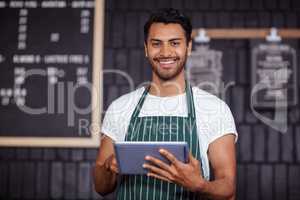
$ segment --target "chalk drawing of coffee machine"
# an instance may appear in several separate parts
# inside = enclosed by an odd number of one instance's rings
[[[206,34],[204,29],[200,29],[197,36],[194,38],[195,46],[195,50],[191,52],[191,54],[188,59],[186,67],[187,73],[187,77],[191,84],[191,85],[196,86],[204,90],[217,95],[219,91],[221,85],[223,68],[222,63],[222,58],[223,52],[211,49],[210,50],[209,44],[210,38]]]

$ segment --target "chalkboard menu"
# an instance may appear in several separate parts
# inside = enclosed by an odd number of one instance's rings
[[[0,146],[46,146],[71,147],[96,146],[98,142],[97,131],[93,130],[92,124],[100,121],[96,118],[92,120],[93,110],[99,116],[100,108],[99,104],[92,101],[94,99],[100,99],[100,75],[95,75],[99,70],[102,64],[102,59],[103,11],[103,1],[80,1],[76,0],[56,1],[0,1],[0,114]]]
[[[252,44],[252,92],[253,106],[257,107],[266,108],[285,107],[290,106],[294,106],[298,103],[297,78],[297,59],[296,48],[293,42],[265,42],[253,41]]]

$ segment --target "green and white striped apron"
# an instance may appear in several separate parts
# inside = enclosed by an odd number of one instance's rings
[[[125,137],[125,141],[185,141],[189,144],[189,149],[195,158],[197,158],[201,163],[200,154],[200,149],[198,139],[194,104],[191,85],[186,84],[186,93],[188,112],[188,117],[176,116],[154,116],[138,117],[149,90],[149,87],[145,90],[138,103],[132,115],[126,136]],[[199,199],[199,195],[191,192],[176,184],[146,176],[147,175],[123,175],[121,179],[121,183],[117,193],[117,200],[148,200],[187,199]]]

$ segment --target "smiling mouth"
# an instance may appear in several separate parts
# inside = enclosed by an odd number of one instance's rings
[[[169,58],[165,59],[156,59],[156,60],[160,65],[161,67],[165,68],[169,68],[173,67],[173,66],[176,62],[178,59],[179,58]]]

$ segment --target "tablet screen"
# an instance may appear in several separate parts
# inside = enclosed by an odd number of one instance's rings
[[[171,153],[179,160],[182,162],[188,162],[188,156],[189,152],[188,150],[188,146],[186,142],[116,142],[114,145],[115,149],[116,157],[118,164],[120,174],[145,174],[149,171],[141,166],[146,162],[145,156],[149,155],[159,159],[169,164],[171,163],[159,153],[159,149],[165,149]]]

